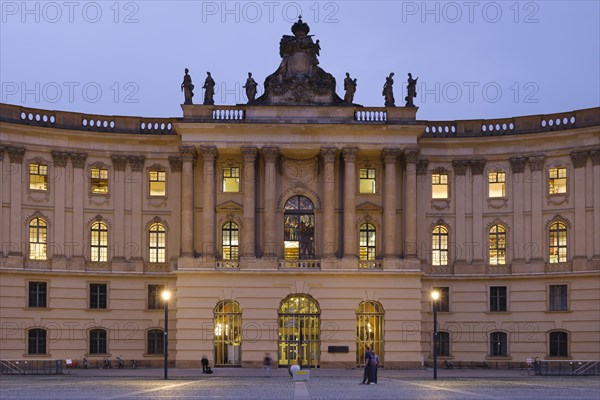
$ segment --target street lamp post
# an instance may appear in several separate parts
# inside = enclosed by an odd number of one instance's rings
[[[438,341],[437,322],[437,302],[439,298],[439,292],[434,290],[431,294],[433,302],[433,379],[437,381],[437,345]]]
[[[168,302],[170,298],[171,294],[167,289],[162,292],[162,296],[164,304],[164,313],[165,313],[164,317],[165,321],[164,332],[164,349],[163,347],[164,355],[164,379],[167,380],[168,378]]]

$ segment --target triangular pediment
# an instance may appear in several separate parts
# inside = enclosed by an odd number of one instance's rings
[[[377,212],[381,212],[383,211],[382,207],[379,206],[371,202],[366,202],[361,203],[357,207],[356,205],[356,210],[359,211],[367,211],[371,212],[375,211]]]
[[[242,212],[244,207],[240,204],[236,202],[230,200],[223,203],[217,206],[216,209],[217,211],[230,212]]]

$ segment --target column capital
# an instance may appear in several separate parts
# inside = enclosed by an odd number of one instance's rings
[[[11,163],[20,164],[22,164],[23,159],[25,152],[25,147],[15,146],[6,146],[6,151],[7,151],[9,155],[9,159]]]
[[[258,148],[253,146],[243,146],[241,147],[241,151],[245,163],[254,163],[257,157],[258,153]]]
[[[266,146],[261,149],[261,152],[267,163],[272,163],[276,162],[276,161],[279,156],[279,148],[274,146]]]
[[[598,149],[590,150],[589,153],[590,158],[591,158],[593,166],[594,165],[600,165],[600,148]]]
[[[183,158],[180,156],[176,156],[172,155],[168,157],[168,158],[170,166],[171,172],[181,172],[182,170]]]
[[[409,148],[404,150],[404,159],[406,163],[417,163],[419,154],[420,153],[419,149],[413,148]]]
[[[527,157],[514,157],[509,159],[511,168],[512,173],[523,173],[527,162]]]
[[[468,165],[468,161],[466,160],[453,160],[452,162],[454,173],[457,176],[463,176],[466,174],[466,170]]]
[[[588,153],[588,151],[577,151],[575,152],[571,152],[570,154],[572,162],[574,168],[578,168],[585,167],[587,163]]]
[[[417,175],[426,175],[428,171],[428,166],[429,162],[428,159],[420,159],[417,161],[416,170]]]
[[[336,158],[338,154],[338,149],[335,147],[321,147],[320,155],[324,162],[327,163],[335,163]]]
[[[124,155],[111,155],[112,162],[113,164],[113,168],[117,171],[123,171],[126,169],[126,165],[128,160],[128,156]]]
[[[400,152],[399,148],[384,148],[381,152],[381,156],[382,160],[385,164],[394,163],[396,162],[400,154]]]
[[[69,152],[55,150],[51,150],[51,154],[53,158],[54,165],[58,167],[66,167],[69,157]]]
[[[143,168],[145,160],[145,156],[141,155],[129,155],[127,157],[130,164],[131,171],[134,172],[139,172],[143,170]]]
[[[473,175],[482,175],[485,167],[486,161],[485,159],[476,159],[478,160],[473,160],[469,161],[469,165],[471,169]]]
[[[180,157],[182,158],[182,162],[186,162],[189,161],[193,162],[196,160],[197,156],[197,151],[194,145],[182,145],[179,147]]]
[[[204,162],[214,163],[216,159],[218,156],[218,152],[216,146],[212,145],[201,145],[200,148]]]
[[[545,160],[545,155],[538,155],[534,156],[530,156],[528,160],[531,171],[541,171],[543,168]]]
[[[355,162],[358,155],[359,149],[356,147],[344,147],[342,150],[342,155],[345,162]]]
[[[72,163],[74,168],[84,168],[87,157],[87,153],[83,152],[71,152],[70,155]]]
[[[4,159],[4,153],[6,149],[6,147],[2,145],[0,145],[0,161],[3,161]]]

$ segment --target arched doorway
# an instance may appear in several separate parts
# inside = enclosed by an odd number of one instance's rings
[[[233,300],[223,300],[216,304],[214,311],[214,355],[215,365],[241,365],[242,326],[242,312],[238,302]]]
[[[278,357],[280,366],[286,366],[294,364],[299,360],[302,367],[317,367],[320,363],[320,310],[316,301],[308,295],[304,294],[292,294],[287,297],[281,303],[278,311],[279,315],[278,322]]]
[[[356,325],[357,331],[356,344],[356,355],[357,365],[364,366],[364,355],[367,347],[374,349],[379,356],[380,364],[383,364],[384,358],[383,349],[384,351],[384,344],[383,340],[384,334],[384,313],[383,308],[379,302],[375,301],[364,301],[360,303],[356,312]]]

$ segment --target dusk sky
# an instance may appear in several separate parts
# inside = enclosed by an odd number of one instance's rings
[[[185,67],[189,68],[196,89],[194,103],[202,103],[202,84],[209,70],[217,83],[216,105],[246,103],[243,85],[248,72],[252,72],[262,95],[264,79],[280,66],[279,41],[282,35],[291,35],[290,28],[300,12],[321,46],[320,67],[337,78],[339,96],[343,97],[342,81],[347,71],[358,81],[355,103],[373,107],[383,107],[382,87],[388,74],[394,72],[396,106],[403,106],[408,72],[419,78],[415,103],[419,108],[417,119],[425,120],[481,119],[552,113],[600,106],[600,1],[446,1],[442,2],[400,1],[267,1],[245,2],[199,1],[61,1],[1,1],[0,56],[1,102],[30,107],[100,114],[180,117],[183,98],[180,88]]]

